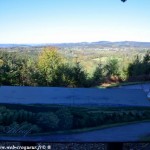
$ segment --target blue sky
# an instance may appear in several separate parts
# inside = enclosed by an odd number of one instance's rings
[[[133,41],[150,41],[150,0],[129,0],[125,3],[123,3],[119,0],[0,0],[0,43],[50,43],[73,42],[87,42],[107,40],[110,41],[122,41],[126,40]]]

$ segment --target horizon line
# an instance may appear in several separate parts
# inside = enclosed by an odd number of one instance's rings
[[[90,42],[88,41],[74,42],[55,42],[49,43],[45,42],[47,43],[42,42],[40,43],[41,42],[37,43],[0,43],[0,45],[38,45],[53,44],[70,44],[85,43],[90,43],[105,42],[109,42],[113,43],[118,42],[133,42],[146,43],[150,43],[150,41],[138,41],[134,40],[136,41],[132,40],[131,41],[129,40],[123,40],[119,41],[121,40],[114,41],[108,40],[109,41],[105,40],[100,40],[102,41],[94,41]]]

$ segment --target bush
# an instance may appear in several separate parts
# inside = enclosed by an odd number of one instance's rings
[[[60,130],[67,130],[72,128],[73,124],[73,117],[69,109],[65,108],[61,108],[63,109],[58,110],[56,113],[59,119],[59,124]]]
[[[52,112],[48,112],[50,113],[39,113],[37,116],[37,121],[36,122],[38,126],[39,124],[39,127],[43,129],[45,131],[52,131],[58,129],[58,126],[59,120],[57,116],[57,115]]]
[[[88,114],[85,112],[74,112],[73,115],[73,128],[77,129],[80,128],[84,128],[92,126],[91,125],[90,118],[89,114]]]

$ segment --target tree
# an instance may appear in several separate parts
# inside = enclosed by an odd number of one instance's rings
[[[145,75],[150,75],[150,51],[147,51],[147,52],[144,57],[142,62],[143,70]]]
[[[132,63],[130,63],[128,67],[128,71],[129,77],[131,76],[135,76],[140,74],[141,71],[139,69],[141,62],[141,61],[138,55],[137,55],[135,59]]]
[[[26,85],[29,86],[35,86],[40,85],[40,86],[44,85],[45,81],[46,82],[44,78],[38,68],[37,64],[37,60],[29,59],[23,67],[21,71],[21,76],[23,84],[22,82],[22,84],[26,86]]]
[[[87,83],[87,75],[86,73],[80,64],[81,63],[76,62],[76,63],[71,65],[67,63],[62,63],[64,64],[60,65],[56,71],[57,76],[60,77],[54,82],[58,84],[57,85],[61,86],[74,87],[84,87],[88,86]]]
[[[73,67],[72,69],[73,75],[72,77],[75,83],[75,86],[79,87],[83,87],[87,86],[87,82],[86,78],[87,80],[87,75],[85,71],[83,69],[79,62],[77,62]]]
[[[76,86],[75,79],[74,81],[73,67],[67,63],[63,64],[60,66],[59,67],[57,70],[57,76],[59,76],[59,80],[58,78],[57,83],[59,86],[68,87],[72,87]],[[56,84],[56,81],[55,82]]]
[[[2,67],[4,63],[4,62],[1,58],[0,60],[0,67]]]
[[[150,52],[148,52],[144,55],[143,59],[141,58],[137,55],[135,59],[132,63],[129,64],[128,69],[129,79],[135,78],[135,80],[149,80],[150,78]]]
[[[2,85],[23,85],[22,75],[22,71],[26,63],[27,59],[27,57],[25,57],[25,55],[15,52],[0,52],[0,59],[3,60],[3,63],[1,67],[0,66],[1,80]]]
[[[96,68],[93,74],[93,78],[92,81],[93,79],[93,84],[96,85],[100,84],[104,79],[103,72],[103,68],[101,64],[99,64]]]
[[[59,77],[58,78],[56,71],[57,73],[58,68],[62,63],[62,59],[60,55],[57,50],[57,48],[53,47],[48,47],[44,48],[42,52],[40,54],[38,60],[38,66],[41,72],[46,80],[46,84],[48,85],[52,85],[55,86],[55,85],[54,81],[58,79]]]
[[[107,63],[104,67],[104,69],[107,77],[110,78],[112,76],[119,76],[120,73],[119,72],[118,67],[119,69],[119,64],[117,59],[110,59],[110,61],[109,59]]]

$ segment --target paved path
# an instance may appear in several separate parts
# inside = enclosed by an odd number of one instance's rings
[[[109,128],[105,129],[92,131],[80,133],[74,134],[67,134],[63,135],[63,134],[58,135],[54,135],[35,137],[0,137],[0,140],[20,140],[24,141],[27,140],[32,141],[36,141],[55,142],[117,142],[136,142],[134,141],[143,142],[141,141],[140,141],[140,137],[145,135],[150,134],[150,122],[143,122],[145,123],[140,123],[127,125],[116,127]]]
[[[125,89],[140,89],[144,91],[145,92],[150,92],[150,83],[145,83],[147,84],[141,84],[131,85],[121,86],[118,88]]]
[[[0,103],[10,103],[15,104],[13,103],[28,104],[38,104],[36,103],[44,104],[66,104],[79,105],[83,104],[94,105],[102,105],[113,106],[111,105],[120,106],[150,106],[150,102],[148,99],[146,94],[140,89],[118,89],[120,88],[108,89],[88,88],[64,88],[44,87],[19,87],[5,86],[1,86],[0,89]]]

